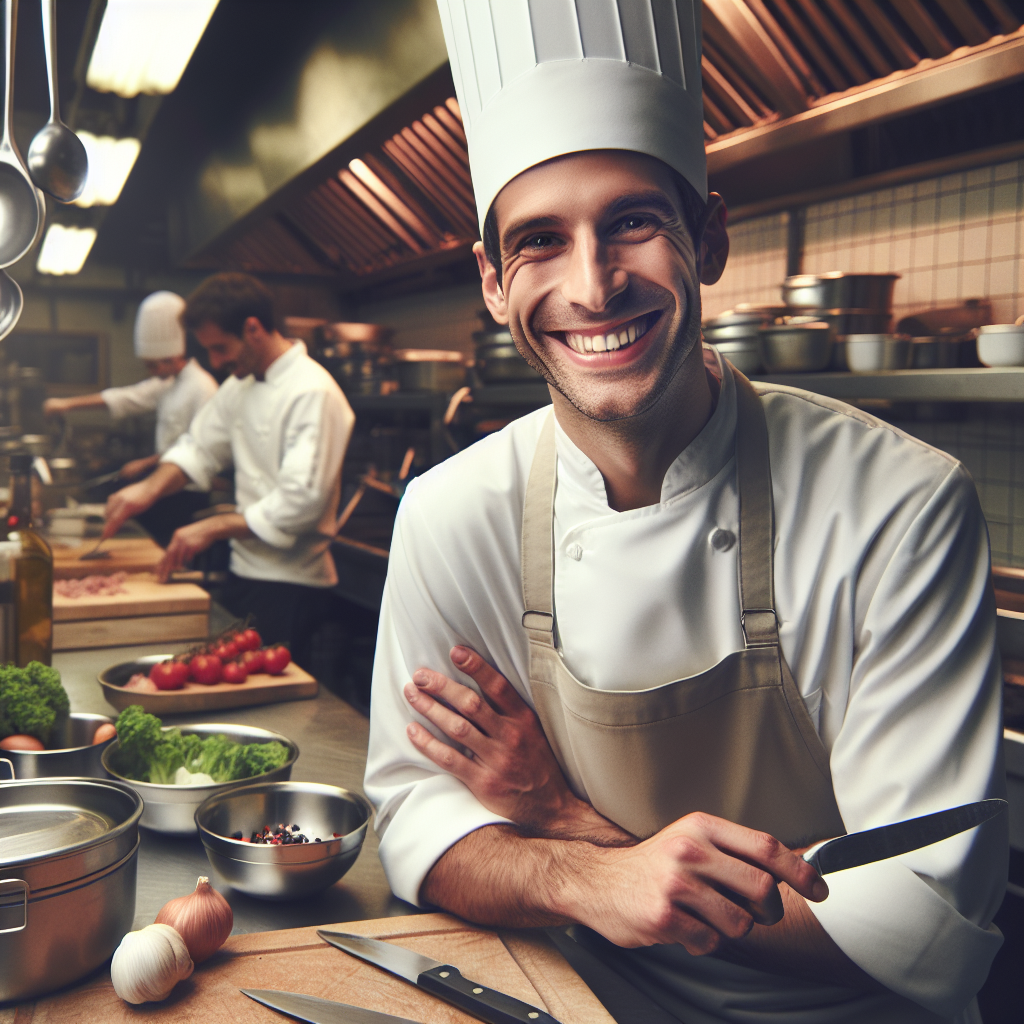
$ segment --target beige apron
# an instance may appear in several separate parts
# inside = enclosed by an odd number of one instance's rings
[[[737,408],[736,455],[739,501],[739,586],[745,647],[701,674],[637,691],[600,690],[583,684],[567,669],[556,647],[553,599],[553,527],[556,457],[553,416],[548,419],[539,440],[528,483],[523,520],[522,571],[525,612],[522,622],[529,635],[531,692],[545,733],[573,790],[606,817],[643,839],[690,812],[703,811],[773,835],[792,848],[846,833],[834,796],[827,756],[780,649],[773,583],[773,510],[767,430],[762,404],[749,382],[735,371]]]

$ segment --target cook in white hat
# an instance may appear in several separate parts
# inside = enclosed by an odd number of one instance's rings
[[[156,412],[155,454],[127,462],[119,471],[122,479],[136,479],[152,469],[161,457],[188,428],[195,414],[215,393],[218,386],[213,377],[192,358],[186,358],[186,337],[180,318],[185,306],[185,299],[170,291],[158,291],[146,297],[139,305],[134,327],[134,353],[144,364],[150,376],[136,384],[111,388],[89,395],[48,399],[44,405],[46,415],[64,414],[74,409],[105,406],[115,419]],[[206,499],[190,493],[183,501],[189,508],[182,507],[165,523],[165,515],[152,524],[158,542],[166,542],[176,525],[182,525]]]
[[[797,854],[816,841],[1001,793],[1000,694],[986,527],[971,480],[957,462],[851,407],[788,387],[750,383],[700,339],[700,289],[721,277],[728,249],[722,201],[706,192],[701,101],[699,8],[694,0],[439,0],[467,140],[484,241],[475,247],[486,306],[548,382],[553,405],[517,420],[417,479],[406,492],[394,530],[375,661],[366,792],[376,806],[381,860],[397,896],[494,926],[576,925],[574,937],[627,984],[630,1019],[699,1021],[922,1022],[978,1020],[975,997],[1002,939],[990,921],[1002,898],[1007,838],[1005,818],[914,853],[820,878]]]

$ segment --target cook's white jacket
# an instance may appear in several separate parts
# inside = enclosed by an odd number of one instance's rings
[[[830,759],[836,800],[850,832],[1005,793],[1000,731],[1001,673],[996,645],[987,530],[972,481],[956,460],[845,404],[785,387],[755,385],[765,399],[776,516],[775,584],[783,651]],[[424,665],[471,685],[448,661],[451,645],[466,644],[481,653],[530,702],[527,637],[521,625],[520,536],[525,485],[547,408],[528,415],[430,471],[408,488],[396,522],[375,661],[366,792],[376,807],[381,859],[396,895],[416,904],[422,879],[445,850],[473,829],[504,820],[484,809],[463,785],[418,754],[405,733],[414,714],[401,693],[416,668]],[[555,504],[555,605],[562,655],[575,677],[596,688],[645,688],[704,671],[741,647],[736,546],[711,545],[713,533],[739,529],[734,459],[735,386],[729,364],[722,364],[721,395],[709,423],[668,469],[659,505],[619,513],[610,508],[599,469],[557,428],[558,480]],[[976,1019],[973,999],[1002,940],[990,923],[1006,888],[1007,826],[1003,816],[976,830],[902,857],[829,875],[830,897],[811,909],[837,944],[864,970],[909,1001],[900,1020]],[[850,1017],[795,1013],[814,993],[789,999],[786,981],[721,962],[689,960],[706,1019],[846,1021]],[[834,988],[820,998],[843,1000]]]
[[[154,376],[131,385],[102,390],[101,395],[114,419],[156,411],[157,416],[155,443],[156,452],[162,456],[187,431],[196,413],[211,399],[218,389],[215,379],[193,359],[189,359],[177,376],[164,379]]]
[[[161,459],[176,464],[205,490],[219,472],[234,464],[236,504],[255,537],[232,540],[231,571],[242,577],[328,587],[338,581],[329,546],[335,532],[342,462],[356,418],[334,378],[307,354],[304,343],[297,341],[268,368],[263,379],[229,377],[193,421],[191,427]]]

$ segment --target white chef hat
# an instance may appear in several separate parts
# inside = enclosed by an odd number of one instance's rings
[[[657,157],[681,174],[704,199],[707,195],[701,84],[699,0],[438,0],[454,82],[468,138],[470,163],[481,227],[491,204],[503,186],[526,169],[558,156],[594,149],[625,149]]]
[[[186,342],[185,333],[180,318],[187,304],[183,298],[169,291],[158,291],[146,297],[139,306],[134,327],[134,349],[137,357],[144,360],[170,358],[184,355]]]

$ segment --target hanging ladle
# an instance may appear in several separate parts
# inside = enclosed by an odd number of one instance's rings
[[[15,34],[17,19],[17,0],[5,0],[4,12],[6,55],[3,135],[0,139],[0,268],[9,267],[23,257],[33,245],[41,231],[45,215],[45,209],[41,194],[35,189],[22,160],[12,136]]]
[[[16,281],[9,276],[4,270],[0,270],[0,340],[6,337],[16,326],[23,310],[24,302],[22,290]]]
[[[50,99],[50,119],[32,139],[27,156],[28,171],[35,185],[61,203],[71,203],[83,193],[88,175],[88,160],[85,148],[78,136],[60,120],[56,61],[55,0],[40,0],[43,34]]]

